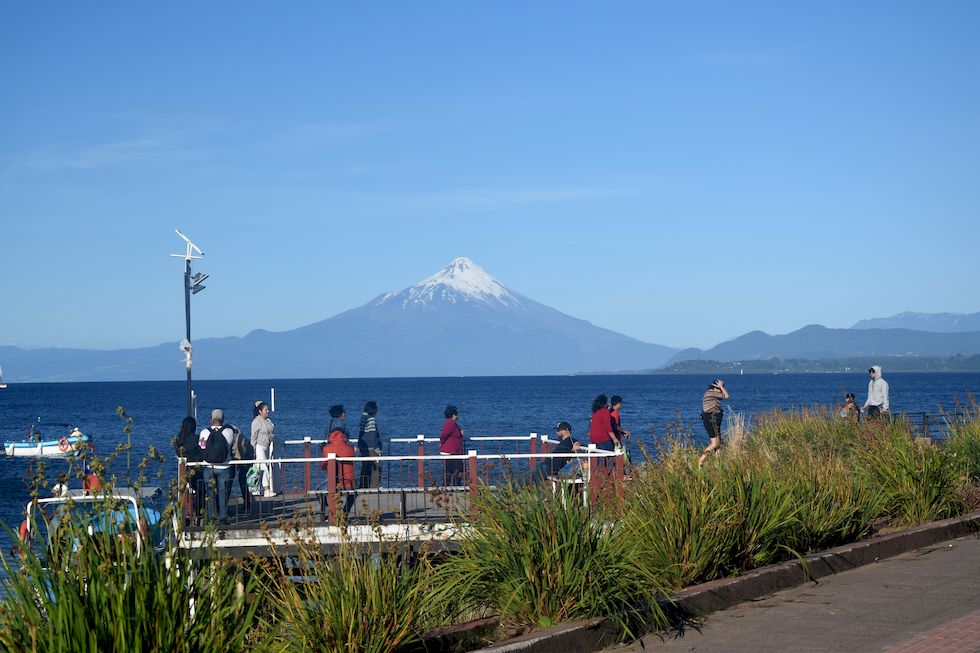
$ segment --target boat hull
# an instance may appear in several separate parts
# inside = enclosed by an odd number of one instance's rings
[[[84,434],[79,436],[68,436],[55,440],[33,441],[4,441],[4,450],[7,456],[18,457],[44,457],[61,458],[88,446],[90,438]]]

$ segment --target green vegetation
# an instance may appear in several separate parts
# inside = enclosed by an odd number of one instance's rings
[[[685,585],[722,577],[890,530],[955,515],[980,507],[980,411],[971,404],[966,421],[949,425],[950,439],[942,447],[916,438],[902,420],[861,424],[817,411],[773,412],[756,421],[751,432],[728,438],[722,452],[698,467],[699,450],[682,442],[669,445],[649,461],[632,466],[623,499],[610,491],[587,507],[578,494],[553,495],[550,486],[521,486],[481,492],[476,500],[477,518],[467,524],[457,553],[404,557],[397,543],[379,541],[372,547],[346,545],[327,556],[300,526],[293,534],[296,545],[265,560],[202,559],[192,558],[169,546],[163,555],[135,551],[140,524],[126,519],[113,528],[92,528],[118,518],[121,508],[109,501],[39,518],[35,528],[54,535],[31,546],[18,542],[16,556],[1,558],[5,573],[0,600],[0,649],[12,651],[390,651],[418,645],[429,629],[494,614],[510,630],[545,627],[563,621],[603,615],[612,616],[626,638],[664,622],[656,600]]]

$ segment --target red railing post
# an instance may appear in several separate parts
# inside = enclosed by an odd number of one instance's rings
[[[551,452],[551,447],[546,435],[540,435],[541,443],[541,453],[547,454]]]
[[[328,521],[331,525],[336,523],[337,497],[337,462],[335,453],[329,453],[328,458],[327,488],[328,494],[327,504],[328,506]]]
[[[304,436],[304,442],[305,458],[307,458],[307,462],[305,464],[305,491],[309,492],[311,488],[311,464],[308,459],[311,457],[311,440],[310,436]]]
[[[477,450],[470,450],[468,453],[468,465],[470,492],[471,519],[476,520],[476,500],[478,492],[477,461]]]
[[[538,435],[535,433],[530,433],[530,449],[531,457],[529,460],[529,465],[530,471],[534,471],[536,463],[535,455],[537,454],[537,441]]]
[[[424,461],[421,457],[425,455],[424,446],[424,434],[417,434],[417,440],[418,444],[417,453],[419,457],[417,461],[417,483],[419,488],[425,487],[425,481],[424,474],[425,468]]]

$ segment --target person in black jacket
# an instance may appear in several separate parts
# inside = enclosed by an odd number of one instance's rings
[[[357,445],[359,457],[377,457],[382,455],[382,446],[376,419],[377,411],[377,404],[374,400],[366,402],[360,421]],[[380,487],[381,465],[379,461],[364,461],[360,465],[358,488],[375,488]]]
[[[557,457],[545,458],[539,461],[531,477],[531,482],[542,482],[550,476],[557,475],[564,466],[570,461],[573,457]],[[561,421],[555,426],[555,431],[560,441],[550,453],[555,454],[565,454],[579,451],[581,445],[571,437],[571,425],[565,421]]]
[[[180,430],[173,443],[178,456],[184,458],[189,462],[202,462],[204,458],[204,453],[199,444],[199,435],[197,431],[197,423],[195,418],[188,416],[183,419]],[[195,515],[199,515],[204,506],[203,500],[205,496],[205,485],[202,470],[198,467],[189,467],[187,473],[187,484],[193,491],[193,508]]]

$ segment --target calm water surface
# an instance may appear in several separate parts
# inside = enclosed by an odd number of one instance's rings
[[[699,425],[700,397],[710,379],[707,375],[649,376],[479,377],[456,378],[196,381],[200,421],[205,421],[214,407],[224,408],[226,420],[248,429],[254,400],[269,400],[271,386],[276,388],[275,430],[284,439],[300,439],[307,435],[319,437],[328,422],[328,406],[341,402],[348,410],[350,426],[355,430],[364,402],[372,398],[379,403],[378,419],[383,438],[438,434],[447,402],[459,406],[460,422],[468,436],[549,433],[560,419],[571,422],[575,438],[585,435],[592,399],[599,393],[624,396],[623,424],[634,433],[634,446],[653,443],[654,432],[663,433],[666,425],[684,420],[699,437],[704,436]],[[70,422],[95,438],[97,454],[107,454],[126,438],[116,410],[121,405],[133,420],[133,460],[135,465],[153,445],[171,456],[171,442],[185,413],[184,381],[108,383],[12,384],[0,393],[0,435],[5,439],[22,439],[31,421]],[[795,374],[731,376],[725,379],[732,397],[726,409],[753,415],[776,407],[789,409],[817,404],[839,404],[845,391],[855,392],[862,404],[866,395],[867,375],[857,374]],[[980,393],[980,374],[887,374],[893,412],[935,412],[939,404],[951,409],[955,400],[965,401],[968,395]],[[0,519],[9,524],[19,523],[28,495],[25,483],[31,460],[0,457]],[[166,481],[175,476],[176,466],[168,461],[164,469]],[[66,463],[54,460],[49,467],[56,471]],[[124,461],[113,469],[125,477]]]

